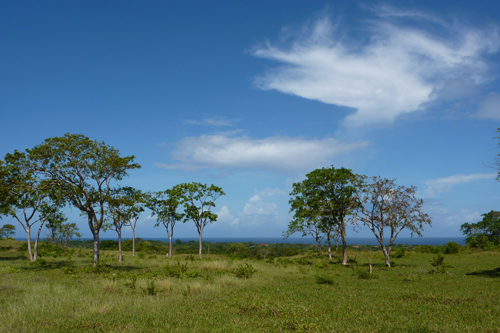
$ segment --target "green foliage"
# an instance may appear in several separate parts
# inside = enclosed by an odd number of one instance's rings
[[[244,263],[246,264],[241,265],[235,269],[235,274],[237,277],[244,278],[249,278],[254,275],[253,274],[257,272],[257,269],[252,266],[252,265],[248,263]]]
[[[454,242],[447,242],[449,243],[445,244],[443,251],[444,254],[455,254],[459,253],[462,248],[458,243]]]
[[[167,264],[165,268],[164,273],[166,276],[179,278],[180,277],[186,272],[188,268],[188,262],[182,263],[178,260],[177,260],[175,265],[173,265]]]
[[[432,258],[430,261],[431,266],[436,267],[434,268],[444,267],[445,265],[444,260],[444,256],[440,254],[436,255],[438,256]]]
[[[353,275],[359,277],[357,278],[367,280],[372,279],[377,279],[378,277],[378,276],[373,274],[366,270],[360,269],[356,269],[355,271],[354,269]],[[392,263],[391,264],[392,266]]]
[[[12,236],[15,235],[16,229],[17,228],[13,225],[9,224],[4,224],[0,229],[0,239],[7,238]]]
[[[500,211],[493,211],[493,210],[488,213],[482,214],[483,218],[482,220],[476,223],[465,223],[461,225],[460,229],[466,238],[466,244],[473,248],[490,249],[492,245],[497,246],[500,244]]]
[[[392,256],[395,258],[401,258],[405,257],[405,256],[407,252],[407,248],[403,246],[403,247],[398,248],[394,254]]]
[[[334,284],[334,280],[333,277],[329,276],[321,275],[317,275],[315,278],[316,283],[319,284],[325,284],[332,285]]]
[[[152,279],[148,281],[147,284],[146,288],[143,288],[144,292],[148,295],[152,296],[156,295],[158,291],[156,287],[155,281],[156,280]]]

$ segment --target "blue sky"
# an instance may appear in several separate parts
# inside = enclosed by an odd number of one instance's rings
[[[433,218],[433,227],[425,229],[425,237],[460,236],[459,225],[480,220],[482,214],[499,208],[500,197],[494,161],[499,152],[496,129],[500,126],[500,4],[494,1],[409,1],[401,2],[305,1],[252,1],[141,2],[137,1],[45,1],[1,2],[0,9],[0,108],[2,116],[0,155],[33,147],[49,137],[77,132],[115,147],[124,155],[134,155],[142,166],[121,183],[147,191],[165,190],[179,183],[195,181],[221,186],[227,194],[216,201],[219,220],[205,229],[204,237],[280,237],[290,219],[288,200],[292,184],[316,168],[332,166],[351,168],[355,173],[396,179],[400,185],[415,185],[426,202],[425,210]],[[166,230],[153,228],[154,220],[145,213],[136,232],[139,237],[166,237]],[[175,237],[197,237],[194,224],[176,226]],[[77,222],[85,237],[91,237],[87,225],[74,210],[68,212],[71,221]],[[348,231],[350,237],[371,237],[369,229],[362,228],[356,232]],[[103,237],[114,237],[114,233],[106,232]]]

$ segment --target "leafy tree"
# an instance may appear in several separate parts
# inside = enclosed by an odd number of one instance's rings
[[[16,232],[16,228],[14,225],[8,224],[6,224],[0,228],[0,239],[12,237],[15,233]]]
[[[174,234],[174,229],[176,222],[184,220],[185,214],[178,212],[179,207],[182,199],[182,192],[179,188],[154,193],[148,200],[146,205],[152,212],[152,216],[157,216],[157,221],[154,227],[158,227],[161,223],[165,227],[169,241],[169,250],[166,256],[170,258],[172,255],[172,238]]]
[[[107,216],[110,221],[110,228],[116,231],[118,235],[118,261],[123,262],[122,249],[122,243],[121,239],[123,226],[128,226],[133,225],[132,229],[133,231],[133,253],[135,256],[135,226],[141,212],[144,211],[143,204],[143,197],[142,192],[131,187],[123,187],[112,190],[110,193],[110,197],[108,201]]]
[[[355,189],[354,184],[357,176],[349,169],[342,168],[338,169],[333,167],[327,168],[317,169],[307,174],[305,180],[299,183],[294,183],[289,202],[291,206],[290,212],[294,212],[294,219],[289,226],[289,229],[293,230],[295,224],[304,230],[315,221],[318,222],[318,227],[327,238],[329,259],[332,259],[331,250],[331,243],[332,235],[339,233],[341,238],[343,247],[343,264],[347,266],[346,220],[356,206],[356,201],[354,197]]]
[[[16,151],[12,154],[7,154],[2,165],[2,179],[1,184],[3,188],[3,199],[0,205],[0,215],[5,215],[17,220],[27,234],[28,255],[31,261],[35,261],[38,256],[38,244],[41,231],[48,218],[57,213],[60,203],[53,191],[53,183],[35,168],[33,162],[27,154]],[[33,251],[31,244],[32,228],[36,223],[40,223],[38,231],[35,238],[35,247]]]
[[[461,225],[460,229],[466,238],[466,244],[475,248],[490,249],[494,245],[498,246],[500,243],[500,211],[495,211],[493,210],[488,213],[482,214],[483,218],[481,221],[474,223],[465,223]]]
[[[77,223],[64,223],[68,220],[61,212],[57,212],[51,215],[47,220],[46,227],[49,231],[48,235],[52,243],[58,243],[65,247],[67,246],[68,241],[76,237],[82,237],[76,224]]]
[[[321,221],[317,218],[313,216],[307,216],[301,217],[295,216],[293,220],[289,222],[288,228],[283,234],[284,238],[287,238],[297,232],[301,232],[303,237],[308,235],[312,236],[315,240],[317,244],[317,250],[320,254],[322,250],[321,243],[325,236],[325,234],[321,226]]]
[[[417,197],[417,188],[413,186],[407,187],[396,185],[395,181],[379,177],[360,177],[357,194],[360,205],[358,209],[356,218],[364,224],[373,232],[381,247],[385,258],[385,265],[390,267],[390,255],[393,244],[396,238],[403,229],[410,229],[412,238],[414,233],[421,237],[424,225],[431,225],[432,222],[428,215],[422,211],[423,200]],[[388,230],[390,234],[388,245],[386,245],[384,231]]]
[[[214,185],[209,186],[199,183],[193,182],[191,183],[185,183],[174,186],[172,190],[173,195],[181,197],[181,201],[184,206],[184,213],[185,215],[184,222],[191,220],[195,225],[199,234],[199,257],[202,258],[202,233],[207,224],[215,222],[217,219],[217,214],[212,213],[211,210],[215,206],[215,202],[220,196],[225,195],[221,188]]]
[[[67,134],[61,137],[55,137],[47,139],[41,144],[31,149],[27,150],[30,157],[35,163],[35,170],[50,178],[57,188],[60,197],[79,209],[87,218],[88,224],[93,236],[93,265],[97,266],[99,259],[99,233],[105,221],[105,211],[111,192],[113,182],[121,180],[127,175],[127,171],[131,169],[140,168],[139,164],[133,163],[135,156],[121,157],[117,149],[79,134]]]

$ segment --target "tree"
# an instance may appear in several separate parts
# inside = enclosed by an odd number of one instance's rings
[[[16,231],[16,227],[14,225],[8,224],[6,224],[0,228],[0,239],[6,238],[13,237]]]
[[[67,246],[67,242],[75,237],[82,237],[76,224],[77,223],[64,223],[68,220],[61,212],[57,212],[53,214],[47,219],[46,226],[49,232],[48,236],[52,243],[53,244],[58,243],[65,247]]]
[[[289,222],[288,228],[283,234],[284,238],[287,238],[297,232],[302,232],[302,237],[309,235],[313,237],[317,244],[317,249],[318,253],[321,253],[321,243],[325,236],[325,234],[321,227],[321,221],[314,216],[310,216],[302,217],[295,216],[293,220]]]
[[[385,265],[390,267],[390,255],[393,243],[403,229],[409,229],[411,233],[411,238],[415,234],[422,238],[423,225],[431,225],[432,222],[429,216],[422,211],[423,200],[417,197],[417,188],[413,186],[408,187],[396,185],[395,180],[391,180],[379,177],[365,177],[360,177],[357,195],[360,204],[357,213],[356,218],[369,228],[373,233],[381,246],[385,259]],[[388,230],[390,234],[388,245],[386,245],[384,231]]]
[[[171,259],[172,253],[172,240],[174,233],[174,229],[176,222],[184,220],[185,214],[178,212],[179,207],[182,199],[182,191],[173,189],[154,193],[147,202],[147,206],[152,212],[152,216],[157,216],[157,221],[154,227],[158,227],[161,223],[165,227],[169,241],[169,252],[165,255]]]
[[[210,187],[205,184],[193,182],[191,183],[185,183],[174,186],[171,193],[182,198],[181,202],[183,203],[185,216],[184,222],[191,220],[195,225],[199,234],[199,257],[202,258],[202,233],[207,224],[215,222],[217,219],[217,214],[212,213],[211,210],[215,206],[215,202],[220,196],[225,195],[221,188],[212,184]]]
[[[465,223],[461,225],[460,229],[466,238],[466,244],[472,247],[486,249],[492,248],[495,244],[497,247],[500,243],[500,212],[492,210],[488,213],[482,214],[483,218],[481,221],[474,223]]]
[[[118,261],[123,262],[122,249],[122,243],[121,238],[123,226],[128,226],[133,224],[133,253],[135,256],[135,226],[140,214],[145,209],[142,207],[143,199],[142,192],[131,187],[123,187],[112,190],[110,193],[110,197],[108,201],[107,215],[111,222],[111,228],[117,232],[118,236]]]
[[[12,154],[7,154],[2,165],[2,179],[1,184],[3,188],[2,192],[3,199],[0,205],[0,215],[4,215],[9,216],[18,221],[23,228],[27,235],[28,254],[30,261],[35,261],[38,256],[38,245],[40,234],[45,222],[53,215],[57,213],[60,205],[61,204],[53,190],[53,183],[42,175],[34,166],[32,161],[27,154],[16,151]],[[32,228],[36,223],[40,223],[38,231],[35,238],[35,246],[33,251],[31,244]]]
[[[121,180],[126,176],[128,170],[140,168],[139,164],[133,163],[135,156],[121,157],[117,149],[79,134],[68,134],[61,137],[46,138],[45,142],[27,151],[31,159],[36,163],[35,167],[37,171],[50,178],[57,188],[61,197],[81,211],[87,218],[88,224],[93,236],[93,266],[97,265],[99,261],[99,233],[105,221],[105,213],[106,205],[110,197],[113,182]]]
[[[332,259],[331,250],[331,243],[332,235],[338,233],[341,238],[343,246],[343,253],[342,260],[344,265],[347,265],[346,219],[352,212],[356,205],[356,201],[354,197],[356,175],[349,169],[341,168],[336,170],[333,166],[330,168],[317,169],[307,174],[305,180],[299,183],[294,183],[292,191],[290,194],[291,198],[289,202],[291,206],[290,212],[294,212],[294,221],[291,226],[296,222],[299,225],[306,226],[314,221],[318,222],[318,228],[323,232],[327,239],[329,259]]]

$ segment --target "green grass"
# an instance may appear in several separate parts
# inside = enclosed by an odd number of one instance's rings
[[[116,252],[101,251],[101,268],[92,270],[88,250],[77,251],[70,261],[67,257],[45,258],[46,265],[33,265],[20,258],[14,247],[0,252],[0,332],[266,332],[499,332],[500,304],[500,252],[480,252],[445,255],[445,270],[438,270],[429,263],[436,255],[410,252],[405,258],[395,259],[396,267],[384,268],[381,253],[373,256],[373,272],[376,278],[362,278],[368,270],[369,252],[355,252],[356,262],[347,268],[323,258],[299,256],[273,262],[242,260],[231,260],[223,256],[205,256],[203,260],[185,260],[186,255],[178,255],[169,260],[162,256],[134,258],[127,252],[121,265],[116,260]],[[238,278],[237,271],[247,264],[256,270],[250,277]]]

